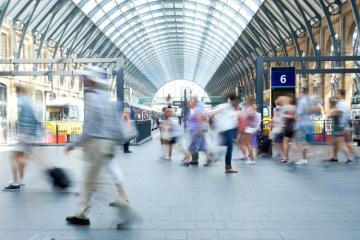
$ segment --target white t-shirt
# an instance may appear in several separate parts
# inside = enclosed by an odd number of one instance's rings
[[[215,117],[215,125],[218,131],[221,132],[237,128],[237,117],[238,115],[236,109],[229,103],[224,103],[219,105],[218,105],[215,111],[216,116]]]
[[[348,104],[347,104],[345,100],[339,100],[336,105],[336,109],[341,112],[341,115],[339,119],[340,125],[342,127],[347,127],[349,125],[350,117],[350,108]]]
[[[182,129],[181,129],[179,124],[178,119],[177,117],[170,117],[168,120],[171,128],[170,131],[170,136],[173,137],[179,137],[182,133]]]

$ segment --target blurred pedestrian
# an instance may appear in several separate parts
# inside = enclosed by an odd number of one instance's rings
[[[231,160],[232,161],[233,142],[236,138],[237,130],[237,125],[238,121],[237,120],[238,114],[237,110],[238,104],[237,99],[235,94],[229,94],[228,97],[229,102],[218,105],[218,106],[212,113],[215,117],[216,127],[220,134],[222,138],[222,143],[226,146],[225,165],[225,173],[237,173],[238,171],[232,168]]]
[[[296,132],[296,143],[298,151],[300,151],[302,156],[300,160],[296,161],[295,164],[299,165],[304,164],[308,164],[308,153],[310,145],[313,143],[314,123],[311,119],[311,115],[319,112],[319,108],[317,104],[312,100],[308,94],[309,90],[308,88],[302,88],[300,94],[297,104],[296,113],[296,117],[297,121],[295,126]]]
[[[191,142],[187,150],[192,154],[199,152],[204,152],[207,160],[204,166],[211,166],[212,161],[208,152],[207,146],[205,138],[205,131],[207,119],[202,106],[198,102],[197,98],[194,97],[189,101],[190,115],[188,119],[188,129],[190,133],[191,138]],[[184,165],[187,166],[191,165],[189,154],[184,160]]]
[[[36,111],[36,107],[31,97],[32,92],[32,88],[22,85],[16,85],[16,92],[18,96],[18,110],[17,139],[18,143],[16,145],[11,157],[12,180],[10,181],[9,185],[4,188],[3,191],[19,191],[24,177],[24,173],[26,162],[26,158],[31,157],[35,160],[39,162],[44,166],[46,163],[42,157],[34,152],[34,145],[39,142],[39,138],[41,134],[41,125],[40,120]]]
[[[250,164],[254,164],[256,163],[255,161],[253,145],[253,138],[256,132],[257,132],[256,111],[255,98],[252,96],[248,96],[247,100],[247,104],[245,112],[245,121],[244,138],[245,144],[248,151],[249,156],[249,160],[244,163]]]
[[[284,126],[284,121],[283,102],[282,97],[278,97],[275,101],[275,107],[273,110],[273,116],[270,123],[272,128],[270,133],[270,137],[278,150],[278,154],[277,155],[278,159],[282,162],[284,161],[283,140],[283,135],[285,124]]]
[[[127,128],[131,128],[131,122],[132,120],[130,116],[130,109],[128,108],[124,108],[123,116],[123,120]],[[123,152],[126,154],[131,153],[133,152],[129,150],[130,142],[129,140],[128,142],[126,142],[123,146]]]
[[[165,137],[166,132],[165,125],[167,118],[165,113],[166,107],[163,107],[162,109],[162,113],[160,114],[159,125],[160,139],[160,143],[162,148],[161,151],[162,151],[161,156],[162,154],[161,158],[165,158],[166,157],[166,141]],[[163,149],[164,147],[165,149]]]
[[[89,89],[85,95],[84,107],[85,109],[84,128],[82,136],[80,140],[66,148],[67,153],[76,146],[82,146],[84,151],[84,157],[88,165],[85,171],[85,175],[84,184],[77,209],[75,215],[66,218],[67,223],[75,225],[89,225],[90,221],[88,217],[88,214],[93,194],[98,190],[100,186],[103,188],[107,187],[111,182],[107,182],[103,175],[99,173],[104,169],[113,176],[115,174],[110,170],[116,147],[119,145],[118,140],[119,136],[114,136],[114,113],[115,107],[113,108],[109,100],[107,74],[105,70],[97,67],[87,67],[84,71],[84,77],[89,83]],[[121,219],[117,227],[120,228],[129,223],[133,220],[133,215],[126,195],[124,195],[123,182],[112,182],[117,187],[117,196],[113,205],[118,208],[119,212],[118,217]]]
[[[167,134],[166,133],[167,138],[165,139],[167,148],[167,153],[165,157],[166,160],[172,160],[173,147],[176,146],[177,150],[183,153],[184,155],[184,159],[190,158],[191,155],[183,148],[179,142],[182,134],[182,130],[179,124],[178,118],[176,116],[173,111],[174,110],[170,107],[166,108],[165,113],[167,120],[163,121],[164,127],[164,129]]]
[[[337,156],[339,148],[343,151],[346,157],[346,163],[350,163],[351,162],[349,149],[348,148],[345,143],[345,135],[344,128],[345,126],[343,113],[346,111],[346,107],[344,106],[339,105],[337,100],[335,99],[330,99],[329,101],[330,109],[327,115],[328,118],[331,119],[333,128],[332,137],[332,157],[327,161],[334,162],[338,162],[338,158]]]
[[[237,145],[239,148],[242,154],[242,158],[241,156],[240,160],[248,160],[247,154],[247,150],[245,142],[245,136],[244,129],[245,131],[246,113],[245,115],[246,105],[244,104],[240,104],[237,118]]]
[[[349,152],[352,156],[354,160],[359,158],[359,154],[356,148],[352,143],[353,139],[352,138],[352,130],[350,106],[349,105],[345,100],[345,90],[340,88],[337,92],[336,96],[337,102],[336,107],[341,114],[340,120],[341,124],[344,128],[344,139]]]
[[[286,163],[289,161],[289,144],[291,141],[294,135],[295,126],[295,122],[296,110],[294,97],[290,96],[292,97],[285,96],[284,99],[283,111],[284,125],[283,144],[282,142],[283,146],[284,157],[283,162]]]

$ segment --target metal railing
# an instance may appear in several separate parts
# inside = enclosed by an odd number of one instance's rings
[[[52,122],[54,121],[48,121],[44,122],[41,122],[37,132],[38,137],[36,142],[39,144],[63,144],[71,142],[78,140],[82,133],[83,122],[77,121],[65,122],[67,121]],[[18,126],[17,122],[2,121],[0,124],[0,144],[13,144],[17,142]]]
[[[151,120],[149,119],[147,120],[139,120],[135,122],[135,125],[138,131],[138,137],[132,141],[135,143],[139,143],[144,140],[150,137],[151,137],[152,131]]]
[[[42,145],[65,144],[77,141],[81,136],[83,128],[83,122],[79,121],[46,121],[41,123],[41,127],[39,127],[38,138],[37,143]],[[17,141],[18,129],[17,122],[2,121],[0,124],[0,144],[8,145],[9,144],[15,144]],[[145,139],[150,137],[152,132],[151,129],[151,120],[144,120],[142,121],[136,121],[135,124],[138,130],[139,136],[133,140],[136,143],[138,143]]]
[[[324,119],[322,120],[313,120],[313,132],[311,133],[312,137],[312,143],[317,144],[327,144],[331,142],[331,138],[333,134],[334,131],[333,120]],[[355,126],[353,122],[353,134],[357,133],[360,141],[360,119],[356,121],[356,125]],[[268,135],[268,134],[271,130],[270,122],[265,120],[263,121],[264,127],[264,135]]]

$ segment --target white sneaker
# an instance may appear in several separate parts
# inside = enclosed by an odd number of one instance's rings
[[[308,164],[308,160],[306,159],[302,159],[300,160],[295,162],[296,165],[303,165]]]
[[[257,162],[249,160],[244,163],[246,164],[255,164]]]

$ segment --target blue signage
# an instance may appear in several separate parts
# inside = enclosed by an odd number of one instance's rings
[[[296,84],[296,78],[295,67],[272,67],[271,70],[271,78],[272,88],[295,88]]]

